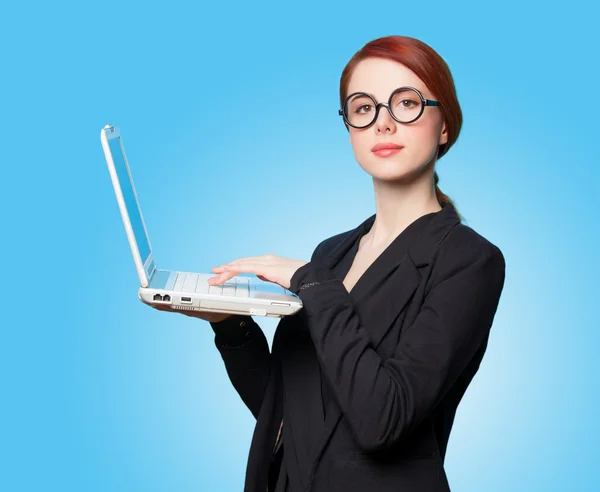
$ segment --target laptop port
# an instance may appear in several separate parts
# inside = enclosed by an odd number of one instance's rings
[[[168,295],[164,295],[163,300],[163,301],[167,302],[171,301],[171,297]]]
[[[192,301],[191,297],[182,297],[181,300],[182,303],[187,303],[191,304],[192,302]]]
[[[153,296],[153,300],[156,301],[162,301],[163,299],[163,298],[160,294],[156,294]]]

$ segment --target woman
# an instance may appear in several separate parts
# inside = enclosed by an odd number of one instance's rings
[[[409,37],[391,36],[371,41],[355,54],[343,71],[340,88],[341,115],[345,123],[357,162],[373,179],[377,213],[350,231],[334,235],[318,244],[309,263],[270,255],[240,259],[215,268],[212,283],[221,283],[240,273],[251,273],[297,293],[305,305],[301,311],[280,321],[274,336],[271,353],[262,331],[251,316],[191,313],[211,321],[216,343],[234,387],[257,420],[248,460],[245,491],[415,491],[441,492],[450,490],[443,463],[455,412],[484,355],[490,330],[504,284],[505,264],[501,250],[462,222],[451,200],[439,190],[435,163],[456,142],[463,120],[449,69],[440,56],[423,42]]]

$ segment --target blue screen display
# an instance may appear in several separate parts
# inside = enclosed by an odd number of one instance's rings
[[[141,258],[142,264],[144,264],[150,254],[150,246],[149,241],[144,229],[140,207],[136,199],[134,192],[132,179],[127,167],[124,154],[124,149],[120,137],[109,139],[108,141],[114,164],[131,224]]]

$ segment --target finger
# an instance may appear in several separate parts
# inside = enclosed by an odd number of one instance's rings
[[[240,258],[230,263],[213,267],[211,270],[215,273],[222,274],[227,272],[226,267],[231,266],[235,266],[244,267],[248,264],[263,265],[268,266],[272,263],[274,258],[277,258],[273,255],[269,254],[256,257]],[[238,271],[238,273],[244,272],[247,270],[243,269]]]
[[[225,265],[220,265],[212,268],[211,269],[212,272],[217,273],[224,273],[225,271]],[[241,263],[237,263],[235,264],[239,264]],[[231,264],[226,264],[229,265]]]
[[[266,265],[254,263],[243,263],[245,264],[233,265],[225,265],[224,267],[225,271],[235,274],[242,273],[252,273],[258,275],[266,275]]]
[[[232,265],[236,265],[249,262],[252,263],[262,263],[271,261],[276,258],[275,255],[269,254],[264,255],[256,256],[240,258],[228,263],[219,266]]]
[[[238,264],[239,263],[248,259],[249,258],[239,258],[230,262],[219,265],[213,268],[214,269],[221,269],[226,265]]]
[[[224,274],[229,272],[226,268],[226,267],[233,266],[240,268],[239,272],[240,271],[244,271],[245,266],[249,264],[260,264],[266,266],[271,266],[266,263],[259,263],[255,262],[251,263],[240,262],[234,265],[224,265],[211,268],[213,272],[217,274]]]
[[[209,278],[208,281],[209,285],[213,285],[223,283],[236,276],[238,274],[236,273],[232,273],[228,272],[218,275],[219,276]]]

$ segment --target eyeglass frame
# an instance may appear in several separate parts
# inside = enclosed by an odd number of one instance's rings
[[[409,86],[403,86],[394,90],[390,95],[387,103],[382,102],[378,103],[370,94],[360,91],[352,93],[345,98],[342,108],[338,110],[338,114],[342,116],[345,123],[354,128],[359,129],[364,129],[369,127],[374,124],[377,120],[381,106],[386,107],[391,117],[396,121],[402,124],[407,124],[412,123],[420,118],[424,112],[426,106],[441,106],[440,102],[435,100],[425,99],[421,92],[416,88]],[[403,89],[410,89],[416,92],[422,102],[420,113],[412,120],[405,122],[396,118],[390,106],[394,94]],[[350,97],[357,95],[358,94],[362,94],[368,97],[373,101],[375,108],[375,115],[372,122],[367,125],[358,127],[350,123],[347,118],[344,111]]]

